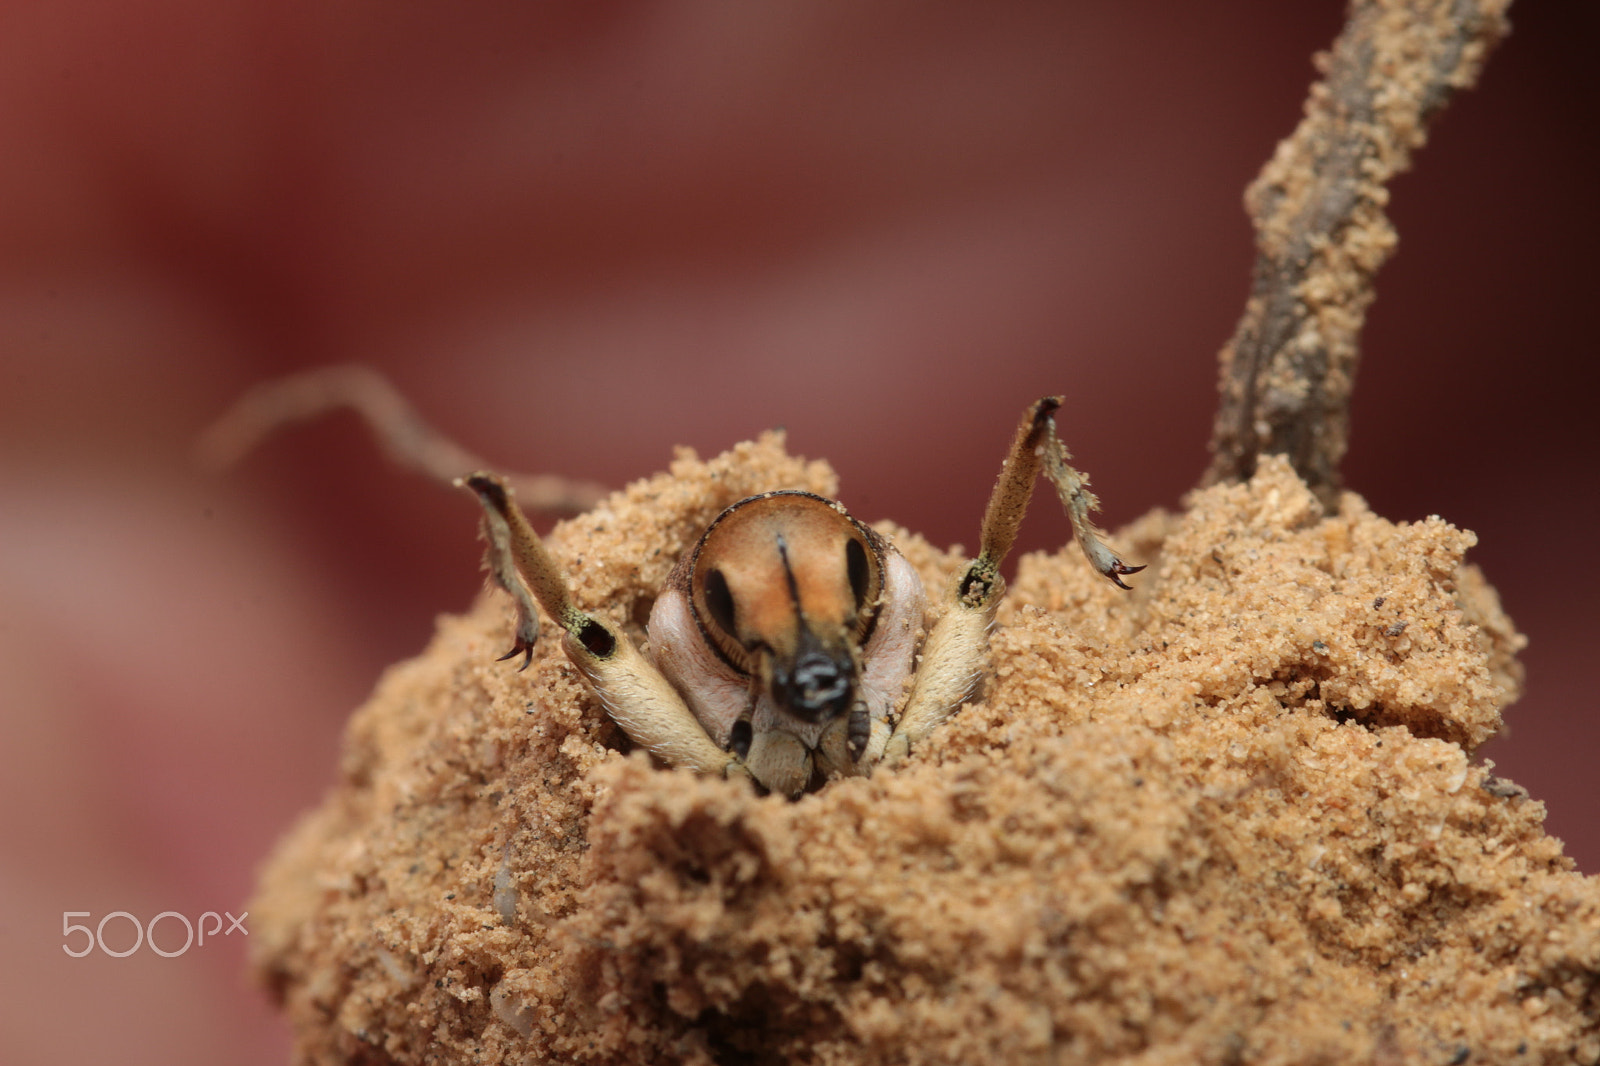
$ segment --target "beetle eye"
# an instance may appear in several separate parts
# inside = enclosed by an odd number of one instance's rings
[[[737,636],[735,624],[735,608],[733,598],[726,580],[720,569],[713,568],[706,573],[704,584],[704,599],[713,621],[729,636]]]
[[[853,538],[846,541],[846,557],[848,577],[858,612],[864,608],[870,584],[869,562],[865,548],[859,540]]]

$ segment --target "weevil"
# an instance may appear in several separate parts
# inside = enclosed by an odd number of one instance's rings
[[[1123,578],[1145,568],[1126,564],[1099,540],[1088,515],[1099,505],[1056,434],[1053,417],[1062,398],[1046,396],[1024,411],[982,518],[978,555],[941,591],[943,610],[924,634],[928,597],[915,570],[887,539],[853,517],[840,503],[804,491],[780,490],[742,499],[719,514],[672,569],[647,619],[648,654],[615,626],[577,607],[561,567],[530,526],[504,477],[484,472],[455,477],[480,462],[423,422],[388,381],[367,368],[335,365],[258,387],[210,430],[201,443],[201,460],[214,466],[231,464],[276,427],[346,406],[360,413],[393,459],[436,480],[467,487],[482,503],[489,571],[517,607],[513,648],[501,658],[531,660],[541,610],[562,629],[565,654],[588,681],[610,716],[631,739],[666,763],[711,775],[748,778],[770,792],[792,797],[834,777],[863,775],[904,758],[970,698],[984,669],[990,628],[1005,588],[999,567],[1012,547],[1041,473],[1054,485],[1089,565],[1125,591]],[[580,511],[599,501],[600,487],[545,477],[524,481],[538,509]]]
[[[531,658],[541,608],[562,630],[564,650],[625,734],[665,763],[710,775],[749,778],[772,793],[793,797],[833,777],[861,775],[903,758],[970,698],[983,669],[993,617],[1005,589],[999,568],[1013,544],[1040,472],[1052,482],[1071,521],[1077,542],[1092,567],[1124,590],[1123,577],[1144,569],[1126,564],[1099,540],[1087,515],[1098,504],[1055,433],[1053,415],[1062,398],[1046,396],[1025,410],[982,519],[979,553],[943,591],[944,609],[921,642],[928,599],[918,575],[891,543],[832,500],[801,491],[775,491],[742,499],[718,515],[672,570],[648,617],[649,654],[645,654],[619,628],[575,606],[563,571],[530,526],[502,477],[482,472],[457,480],[483,504],[489,572],[517,605],[514,644],[503,659]]]

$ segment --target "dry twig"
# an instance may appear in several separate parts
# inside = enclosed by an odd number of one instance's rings
[[[1396,235],[1384,212],[1388,181],[1409,165],[1411,153],[1425,142],[1427,121],[1442,108],[1454,90],[1472,86],[1490,49],[1508,32],[1507,0],[1351,0],[1346,25],[1331,49],[1315,59],[1324,78],[1312,87],[1302,120],[1245,194],[1258,252],[1250,298],[1234,335],[1221,352],[1221,396],[1211,444],[1214,457],[1203,484],[1250,477],[1261,454],[1283,454],[1326,502],[1338,490],[1338,466],[1347,448],[1348,406],[1358,358],[1358,338],[1373,291],[1373,276],[1395,247]]]

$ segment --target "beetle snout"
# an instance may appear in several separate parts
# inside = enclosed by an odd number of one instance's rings
[[[775,663],[772,678],[772,694],[776,702],[800,719],[813,724],[832,719],[847,712],[852,704],[855,684],[855,665],[847,652],[832,654],[807,630],[792,664]]]

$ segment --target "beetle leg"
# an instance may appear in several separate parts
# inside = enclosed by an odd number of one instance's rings
[[[1123,590],[1131,591],[1130,587],[1120,577],[1145,570],[1145,565],[1129,566],[1099,539],[1098,532],[1089,518],[1089,513],[1099,508],[1099,500],[1088,488],[1089,477],[1077,471],[1068,462],[1070,456],[1054,430],[1053,418],[1047,420],[1043,443],[1042,472],[1055,488],[1059,499],[1070,520],[1076,539],[1085,557],[1094,569]]]
[[[885,759],[896,760],[941,724],[971,694],[980,675],[987,648],[987,632],[1005,586],[999,568],[1013,544],[1032,497],[1036,476],[1042,472],[1054,485],[1071,522],[1076,540],[1093,567],[1120,587],[1127,588],[1119,576],[1138,572],[1143,566],[1129,567],[1101,542],[1087,516],[1099,503],[1087,488],[1088,478],[1069,466],[1067,450],[1056,435],[1052,414],[1061,404],[1061,397],[1045,397],[1033,404],[1022,417],[982,520],[979,555],[953,582],[945,613],[936,621],[925,643],[913,691],[885,753]]]
[[[970,697],[980,676],[987,647],[987,634],[1003,583],[996,575],[991,586],[992,595],[980,604],[969,605],[962,600],[960,590],[968,575],[964,574],[952,584],[948,608],[931,629],[925,641],[913,691],[885,748],[883,760],[891,764],[908,754],[911,746],[921,742]]]
[[[527,669],[538,634],[538,616],[529,587],[519,575],[512,543],[514,536],[508,513],[517,514],[501,481],[489,475],[478,474],[460,483],[476,492],[484,506],[483,530],[487,541],[486,564],[496,584],[512,598],[517,613],[513,648],[496,661],[504,661],[522,654],[523,660],[518,671]],[[551,610],[552,617],[561,617]]]
[[[1099,507],[1099,500],[1088,488],[1089,478],[1069,465],[1070,457],[1055,431],[1053,414],[1063,400],[1060,396],[1043,397],[1024,413],[983,518],[980,552],[959,592],[963,600],[977,602],[984,599],[1013,543],[1032,496],[1036,476],[1042,472],[1055,488],[1072,526],[1075,538],[1091,566],[1121,588],[1128,589],[1119,576],[1139,572],[1144,566],[1130,567],[1101,542],[1088,514]]]
[[[750,776],[744,761],[715,745],[679,695],[624,633],[574,605],[564,573],[527,521],[500,477],[478,472],[460,483],[475,492],[483,506],[490,544],[490,568],[497,582],[514,598],[518,611],[516,651],[529,656],[538,625],[533,600],[566,632],[563,644],[567,656],[585,675],[611,717],[633,741],[671,765],[719,776]]]
[[[736,754],[719,748],[710,738],[681,697],[624,634],[591,617],[589,630],[581,636],[568,632],[563,645],[568,656],[586,676],[610,716],[632,740],[670,766],[686,768],[700,774],[730,778],[755,776],[749,764]]]

